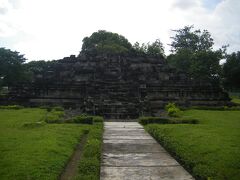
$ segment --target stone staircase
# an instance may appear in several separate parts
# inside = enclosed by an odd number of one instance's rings
[[[116,79],[107,79],[104,83],[102,87],[103,87],[100,91],[102,99],[101,98],[102,103],[101,110],[103,116],[108,119],[121,119],[132,118],[136,118],[139,116],[138,107],[137,109],[138,103],[138,98],[137,94],[134,94],[129,87],[129,83],[122,83],[120,82]]]

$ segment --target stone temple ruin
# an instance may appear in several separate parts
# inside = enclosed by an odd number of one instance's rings
[[[176,73],[175,69],[169,67],[166,60],[157,58],[143,57],[123,57],[117,56],[111,57],[97,56],[93,57],[79,56],[80,57],[71,56],[57,61],[47,68],[43,73],[34,75],[34,81],[30,84],[22,84],[16,87],[12,87],[9,96],[11,100],[19,103],[31,105],[61,105],[68,108],[76,108],[83,112],[98,115],[102,115],[106,118],[135,118],[142,115],[158,115],[161,110],[169,102],[174,102],[180,105],[187,106],[203,105],[208,106],[222,105],[226,104],[229,100],[227,93],[223,92],[221,88],[205,83],[197,82],[190,79],[184,74]]]

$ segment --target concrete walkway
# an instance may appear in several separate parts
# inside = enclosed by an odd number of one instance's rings
[[[169,180],[192,180],[193,178],[188,172],[184,170],[182,166],[167,153],[149,134],[145,132],[143,128],[139,123],[135,122],[105,122],[104,125],[105,130],[103,140],[103,153],[101,167],[101,180],[162,180],[160,179]]]

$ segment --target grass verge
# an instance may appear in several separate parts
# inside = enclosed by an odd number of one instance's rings
[[[86,131],[91,132],[91,136],[95,136],[95,129],[97,135],[101,138],[102,132],[102,123],[97,123],[93,125],[64,123],[62,124],[54,124],[44,123],[43,121],[46,115],[46,110],[35,108],[25,108],[17,110],[11,109],[0,109],[0,180],[11,179],[57,179],[68,161],[79,141]],[[99,172],[91,174],[96,178]],[[92,146],[88,149],[97,148]],[[98,165],[100,167],[100,161]]]
[[[218,179],[216,180],[227,179],[236,180],[240,179],[240,145],[239,141],[240,137],[240,111],[221,111],[199,110],[188,110],[183,112],[183,117],[188,118],[194,118],[199,119],[199,124],[195,125],[189,124],[149,124],[145,126],[145,129],[173,155],[181,162],[183,166],[191,172],[195,178],[200,179]]]
[[[83,153],[81,159],[79,163],[79,174],[76,179],[83,180],[98,180],[100,176],[100,170],[101,152],[102,140],[103,124],[101,123],[97,123],[97,125],[89,131],[88,136],[87,142],[85,146],[84,145]]]

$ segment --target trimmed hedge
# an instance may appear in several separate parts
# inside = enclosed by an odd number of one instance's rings
[[[63,118],[65,114],[64,111],[51,110],[51,111],[47,113],[45,118],[45,122],[50,123],[59,123],[63,122]]]
[[[183,107],[179,108],[183,111],[188,110],[211,110],[215,111],[213,110],[218,111],[238,111],[240,110],[240,106],[193,106],[189,107]]]
[[[81,115],[79,116],[77,116],[73,118],[72,119],[74,123],[87,124],[93,124],[93,117],[89,116]]]
[[[143,125],[152,124],[156,123],[157,124],[198,124],[199,122],[199,120],[195,119],[178,118],[172,118],[156,117],[140,117],[138,122]]]
[[[12,109],[17,110],[22,109],[25,107],[18,105],[9,105],[5,106],[0,106],[0,109]]]

